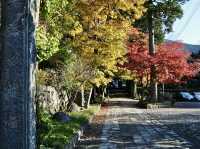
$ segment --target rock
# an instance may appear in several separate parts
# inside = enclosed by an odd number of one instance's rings
[[[60,111],[66,111],[67,106],[69,101],[68,98],[66,91],[62,90],[63,91],[58,92],[60,101]]]
[[[75,103],[73,103],[72,106],[71,111],[74,112],[80,112],[81,108]]]
[[[53,115],[53,119],[54,119],[60,122],[66,123],[70,121],[71,120],[70,116],[63,112],[58,112]]]
[[[40,107],[45,111],[49,113],[53,114],[59,111],[60,109],[60,103],[61,101],[59,97],[58,93],[54,87],[48,86],[39,86],[37,89],[37,100],[39,100]]]
[[[55,114],[57,112],[62,111],[66,111],[66,110],[68,103],[68,97],[65,91],[63,90],[61,90],[57,91],[54,87],[50,86],[43,86],[41,85],[37,87],[37,100],[39,101],[39,105],[43,110],[44,111],[51,114]]]

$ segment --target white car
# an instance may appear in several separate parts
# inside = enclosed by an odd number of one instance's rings
[[[194,100],[194,96],[187,92],[180,92],[180,93],[183,98],[191,101],[193,98]]]
[[[195,92],[193,93],[195,98],[199,101],[200,101],[200,92]]]

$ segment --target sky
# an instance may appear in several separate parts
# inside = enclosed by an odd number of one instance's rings
[[[183,4],[184,15],[183,17],[175,22],[173,28],[174,32],[171,33],[166,36],[166,39],[175,40],[180,40],[186,43],[197,45],[200,45],[200,0],[191,0],[184,5]]]

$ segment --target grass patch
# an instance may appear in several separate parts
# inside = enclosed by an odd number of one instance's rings
[[[100,107],[99,105],[93,105],[88,109],[84,110],[80,112],[76,112],[68,113],[70,115],[71,119],[71,121],[67,123],[62,123],[52,119],[52,116],[48,114],[43,113],[42,116],[40,130],[39,129],[40,135],[40,144],[42,144],[40,148],[42,149],[53,148],[63,149],[66,144],[69,143],[70,140],[73,136],[80,128],[83,125],[88,122],[88,121],[95,113],[99,111]]]

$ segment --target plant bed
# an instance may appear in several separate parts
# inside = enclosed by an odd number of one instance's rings
[[[40,149],[70,149],[74,147],[74,146],[77,142],[80,136],[85,125],[89,123],[93,117],[100,109],[100,105],[94,105],[87,109],[80,112],[75,112],[69,113],[71,119],[72,120],[67,123],[65,123],[59,122],[53,119],[51,115],[47,114],[43,114],[42,119],[42,125],[40,131],[40,144],[42,144],[40,147]]]

